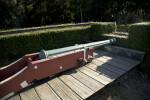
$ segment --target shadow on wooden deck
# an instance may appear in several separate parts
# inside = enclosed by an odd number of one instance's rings
[[[30,85],[19,92],[14,96],[9,99],[13,99],[22,100],[26,98],[27,98],[31,100],[40,99],[44,100],[47,99],[47,100],[52,99],[77,99],[75,100],[84,99],[92,99],[98,92],[102,90],[111,83],[132,69],[139,64],[141,62],[130,58],[128,58],[113,54],[107,52],[95,51],[95,58],[92,62],[87,64],[83,66],[77,67],[63,72],[51,77],[48,77],[44,79],[37,81],[36,80],[31,83]]]

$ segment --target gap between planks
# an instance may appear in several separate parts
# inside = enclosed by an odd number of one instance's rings
[[[73,77],[85,85],[91,89],[95,92],[96,92],[102,88],[104,87],[104,85],[96,80],[81,72],[76,69],[77,70],[73,70],[73,73],[71,73],[72,78]]]
[[[44,83],[40,85],[35,87],[35,89],[37,92],[40,98],[40,99],[45,100],[62,100],[60,98],[54,91],[47,83]]]
[[[76,100],[80,100],[78,99],[82,100],[80,99],[82,98],[73,91],[62,81],[58,78],[57,77],[53,79],[49,81],[48,80],[48,84],[54,89],[55,88],[59,88],[61,92],[62,90],[63,93],[65,93],[60,95],[61,99],[65,99],[64,96],[65,95],[66,95],[71,99]],[[58,94],[61,94],[57,91],[54,91]]]
[[[106,54],[108,55],[103,55],[104,53],[98,56],[100,57],[95,59],[94,58],[93,62],[89,63],[89,66],[87,63],[87,65],[77,69],[77,74],[73,73],[69,75],[69,79],[70,79],[74,80],[72,81],[79,85],[79,87],[83,93],[83,95],[82,97],[78,89],[74,89],[77,87],[72,88],[70,83],[67,83],[66,85],[66,78],[62,78],[62,76],[58,78],[68,89],[67,91],[69,90],[74,92],[77,96],[74,98],[79,99],[81,99],[81,97],[84,99],[88,97],[94,93],[96,91],[97,91],[102,88],[106,85],[113,81],[115,79],[119,77],[119,75],[121,75],[125,73],[123,72],[119,73],[115,73],[114,71],[109,69],[110,66],[113,67],[120,68],[116,67],[115,64],[120,62],[122,63],[121,65],[127,66],[131,66],[132,63],[134,68],[134,64],[140,63],[136,61],[128,59],[129,58],[115,56],[108,53]],[[47,82],[49,83],[45,83],[39,86],[35,87],[35,90],[33,89],[30,90],[25,93],[24,92],[19,95],[16,95],[10,98],[9,100],[21,100],[19,99],[26,100],[36,98],[36,100],[40,99],[46,99],[47,97],[45,98],[45,94],[47,94],[51,95],[51,97],[48,96],[49,100],[51,98],[55,100],[61,99],[72,99],[70,95],[71,94],[67,95],[67,94],[66,90],[64,90],[60,87],[55,87],[60,85],[58,83],[56,86],[51,84],[51,81]],[[90,87],[90,84],[93,85],[90,83],[88,83],[88,79],[91,80],[92,80],[97,84],[95,87]],[[109,66],[108,68],[102,67],[104,66],[104,62],[107,66]],[[111,63],[106,63],[112,60],[114,66],[111,65],[113,64]],[[87,88],[89,93],[85,93],[87,92],[83,90]],[[44,88],[44,90],[45,91],[41,92],[40,88]],[[63,93],[58,92],[55,90],[59,90],[63,92]],[[102,84],[101,85],[98,90],[98,84]],[[33,96],[29,95],[29,93],[34,94]],[[102,78],[102,80],[101,80],[97,78]],[[84,76],[82,77],[77,77],[79,76]],[[64,96],[68,96],[67,97],[64,98]],[[94,73],[94,75],[90,74],[93,73]],[[124,71],[123,68],[122,71]],[[95,63],[98,62],[100,63]],[[130,69],[125,69],[128,70]],[[114,77],[109,77],[112,76]],[[46,89],[46,93],[45,92]],[[68,79],[68,76],[67,77]],[[47,90],[48,89],[50,90]],[[48,92],[50,93],[47,93]],[[24,98],[26,99],[23,99]]]
[[[63,75],[59,77],[64,83],[74,91],[80,96],[84,99],[88,98],[88,97],[94,93],[94,91],[89,88],[79,81],[75,79],[75,78],[70,75],[66,73],[67,74],[63,74]]]

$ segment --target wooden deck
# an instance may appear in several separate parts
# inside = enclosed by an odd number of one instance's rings
[[[45,79],[38,81],[26,88],[21,91],[9,99],[10,100],[61,100],[59,99],[68,100],[74,100],[85,99],[96,93],[96,92],[100,90],[127,72],[136,66],[141,62],[139,61],[121,56],[116,55],[106,52],[99,51],[95,51],[95,58],[92,62],[87,64],[87,65],[66,71],[58,75],[52,76],[54,77],[49,77]]]

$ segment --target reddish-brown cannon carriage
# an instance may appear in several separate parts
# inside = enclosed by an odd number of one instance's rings
[[[110,39],[108,40],[102,41],[85,44],[67,47],[59,49],[57,49],[46,51],[42,50],[40,53],[36,53],[28,54],[24,56],[20,59],[10,65],[9,65],[4,68],[0,69],[0,97],[2,100],[6,99],[23,88],[25,88],[30,83],[34,80],[39,80],[46,77],[57,74],[58,73],[66,70],[80,65],[80,64],[84,64],[88,62],[92,61],[93,57],[93,49],[98,47],[104,45],[112,43],[116,41],[115,39]]]

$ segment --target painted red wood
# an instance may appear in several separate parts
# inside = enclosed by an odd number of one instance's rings
[[[84,58],[84,50],[79,50],[81,51],[72,52],[64,55],[60,55],[55,57],[43,59],[35,61],[30,58],[36,59],[35,58],[40,53],[31,54],[32,56],[28,56],[29,57],[27,61],[27,58],[25,59],[26,61],[21,61],[24,63],[22,63],[23,65],[21,65],[21,63],[18,64],[22,66],[24,65],[25,67],[27,65],[28,67],[22,72],[14,77],[6,81],[2,81],[2,84],[0,84],[0,98],[1,98],[7,95],[12,92],[16,93],[18,91],[22,89],[21,85],[20,84],[25,81],[28,83],[29,83],[35,79],[39,80],[46,77],[57,74],[58,73],[69,69],[74,67],[79,66],[78,59],[80,59]],[[86,58],[87,62],[89,62],[93,60],[93,58],[89,58],[88,60],[88,55],[93,56],[93,48],[90,48],[86,50]],[[27,64],[27,62],[29,62],[28,66]],[[11,74],[7,75],[9,76]],[[6,74],[5,78],[7,76]],[[11,70],[6,70],[9,71]],[[33,54],[34,56],[33,58]],[[10,72],[6,72],[8,73]]]
[[[28,62],[27,61],[28,58],[34,59],[38,57],[39,53],[34,53],[32,54],[28,54],[24,56],[18,61],[13,64],[10,65],[2,69],[0,69],[0,81],[1,81],[13,75],[19,71],[26,66],[27,66]]]

